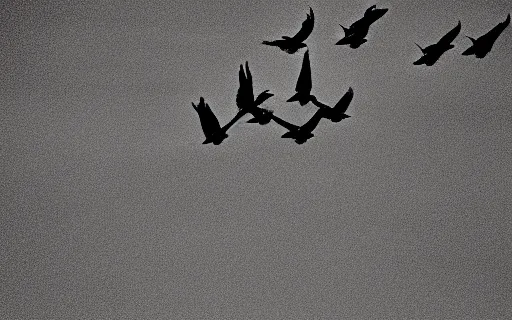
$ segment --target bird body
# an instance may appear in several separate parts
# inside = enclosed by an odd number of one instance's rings
[[[480,37],[476,39],[467,36],[472,42],[472,46],[465,50],[461,55],[475,55],[475,57],[480,59],[485,57],[491,50],[495,42],[501,34],[510,23],[510,14],[508,14],[506,20],[500,23],[493,28],[488,32]]]
[[[424,64],[430,66],[434,65],[445,52],[454,48],[454,45],[450,43],[457,37],[460,32],[461,28],[461,22],[459,21],[456,27],[455,27],[446,34],[436,43],[423,48],[417,44],[416,44],[422,52],[423,56],[412,64],[416,65],[420,65]]]
[[[279,47],[283,51],[287,53],[292,54],[298,51],[299,49],[307,47],[303,42],[308,38],[312,31],[314,26],[314,14],[312,9],[310,6],[310,11],[306,19],[302,24],[301,29],[292,37],[286,36],[282,36],[282,39],[271,41],[263,41],[262,44]]]

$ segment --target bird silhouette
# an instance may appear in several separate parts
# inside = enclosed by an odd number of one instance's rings
[[[314,25],[314,14],[312,8],[310,7],[310,11],[306,19],[302,24],[301,29],[292,37],[284,36],[280,39],[272,41],[263,41],[262,43],[266,45],[279,47],[283,51],[287,53],[292,54],[303,48],[308,46],[303,43],[308,37],[311,33],[313,29]]]
[[[487,33],[476,39],[466,36],[468,38],[472,41],[472,46],[465,50],[462,54],[466,56],[471,55],[475,55],[475,57],[480,59],[485,57],[491,50],[496,40],[510,23],[510,14],[508,14],[506,20],[499,23]]]
[[[367,41],[366,37],[369,31],[370,26],[384,15],[389,9],[377,9],[375,5],[373,5],[365,11],[364,16],[360,19],[356,21],[348,28],[347,28],[340,24],[345,33],[344,38],[340,39],[335,45],[349,45],[351,48],[356,49]]]
[[[316,97],[312,95],[311,102],[318,107],[322,117],[336,123],[344,119],[351,117],[345,113],[347,110],[354,96],[353,90],[350,86],[348,90],[341,98],[334,107],[330,107],[318,101]]]
[[[262,125],[269,123],[271,120],[270,114],[274,113],[270,110],[257,107],[274,95],[267,90],[260,93],[255,101],[254,97],[252,77],[247,61],[245,64],[245,73],[242,65],[240,65],[239,76],[239,87],[236,98],[236,103],[240,111],[253,114],[253,118],[247,121],[249,123],[258,123]]]
[[[445,52],[455,47],[451,42],[457,37],[460,32],[461,28],[461,22],[459,21],[456,27],[455,27],[446,34],[436,43],[423,48],[417,44],[416,44],[422,52],[423,56],[412,64],[416,65],[420,65],[424,64],[428,66],[434,65]]]
[[[245,114],[245,112],[239,111],[231,121],[227,124],[221,128],[218,120],[212,111],[209,105],[205,102],[203,97],[200,97],[200,101],[197,106],[193,103],[194,110],[198,113],[202,129],[206,139],[202,144],[207,144],[212,143],[215,145],[219,145],[222,141],[228,137],[227,130],[237,121]]]
[[[296,93],[286,101],[289,102],[298,101],[302,107],[303,106],[306,105],[311,99],[310,93],[312,88],[312,84],[310,63],[309,56],[309,49],[304,54],[302,65],[296,85],[295,89]]]
[[[282,138],[289,138],[294,139],[297,144],[302,144],[314,136],[313,131],[315,129],[322,118],[322,111],[318,110],[304,125],[300,126],[295,125],[288,122],[272,114],[271,116],[273,121],[290,131],[282,135]]]

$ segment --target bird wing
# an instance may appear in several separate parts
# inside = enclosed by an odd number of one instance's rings
[[[301,43],[306,40],[311,33],[313,29],[314,25],[314,14],[312,9],[310,6],[310,11],[306,19],[302,24],[301,28],[298,33],[293,36],[292,39],[297,42]]]
[[[295,131],[299,129],[300,127],[296,125],[290,123],[272,114],[270,115],[272,120],[286,129],[290,131]]]
[[[254,101],[253,91],[252,84],[252,77],[248,68],[247,63],[246,64],[246,73],[244,73],[243,67],[244,66],[240,65],[239,76],[239,86],[236,97],[236,103],[239,110],[250,108]]]
[[[353,98],[354,92],[353,94],[353,89],[350,87],[348,90],[336,104],[333,109],[337,112],[344,114],[348,108]]]
[[[207,138],[214,134],[214,133],[220,129],[220,125],[217,118],[212,111],[207,103],[206,105],[202,96],[198,105],[197,106],[192,103],[193,106],[199,116],[202,129],[205,136]]]
[[[506,20],[498,24],[487,33],[480,38],[486,38],[496,40],[505,29],[510,23],[510,15],[509,13]]]
[[[254,102],[254,105],[257,106],[261,105],[263,102],[273,96],[275,95],[271,93],[270,94],[269,90],[264,90],[266,91],[261,92],[257,97]]]
[[[456,27],[455,27],[446,34],[439,40],[437,44],[439,45],[446,46],[450,45],[453,40],[457,37],[461,30],[461,22],[459,21]]]
[[[309,50],[307,50],[304,55],[301,70],[298,78],[297,83],[295,88],[296,92],[305,92],[309,93],[311,91],[312,87],[311,70],[310,65],[309,54]]]
[[[322,119],[323,115],[323,111],[324,110],[320,109],[304,124],[300,129],[308,132],[312,132],[317,126],[320,120]]]
[[[241,118],[248,113],[244,110],[240,110],[235,116],[232,120],[231,120],[224,126],[223,126],[221,130],[224,132],[228,132],[226,131],[232,126]]]

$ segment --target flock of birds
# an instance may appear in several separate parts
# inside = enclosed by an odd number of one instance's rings
[[[271,120],[288,130],[281,138],[291,138],[298,144],[302,144],[314,136],[313,132],[322,118],[337,122],[350,117],[346,112],[353,98],[353,90],[351,86],[333,108],[319,101],[311,92],[312,86],[309,50],[304,53],[302,65],[295,89],[296,93],[286,102],[298,102],[302,107],[311,101],[319,110],[302,126],[292,124],[274,115],[272,111],[259,106],[274,95],[267,90],[262,92],[254,99],[252,76],[247,62],[239,68],[239,87],[236,98],[236,103],[239,110],[233,119],[222,127],[209,106],[202,97],[197,105],[192,104],[199,117],[202,129],[206,138],[203,144],[211,143],[218,145],[228,136],[227,130],[246,114],[250,114],[254,117],[247,121],[249,123],[268,124]],[[341,25],[345,34],[343,38],[336,43],[336,45],[346,45],[355,50],[367,41],[366,37],[369,31],[370,26],[383,16],[389,9],[378,9],[373,5],[365,11],[364,16],[355,22],[348,28]],[[272,41],[262,41],[265,45],[277,47],[286,53],[293,54],[307,46],[304,42],[312,32],[314,25],[314,13],[310,6],[310,10],[298,33],[292,37],[284,36],[280,39]],[[412,64],[433,66],[443,54],[454,47],[452,43],[461,31],[461,23],[459,20],[458,25],[444,35],[438,42],[423,48],[417,44],[423,55]],[[498,24],[488,32],[476,39],[466,36],[472,41],[472,45],[461,54],[466,56],[473,55],[480,59],[486,56],[491,50],[496,40],[510,23],[510,13],[505,20]]]

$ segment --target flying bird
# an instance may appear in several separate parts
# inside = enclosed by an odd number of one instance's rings
[[[258,123],[262,125],[269,123],[271,120],[270,114],[274,113],[270,110],[258,107],[260,105],[266,100],[274,95],[267,90],[260,93],[256,99],[254,99],[252,76],[247,62],[245,62],[245,72],[242,64],[240,65],[239,76],[239,87],[236,98],[236,103],[240,111],[253,114],[253,118],[247,121],[249,123]]]
[[[302,66],[299,75],[296,85],[295,89],[296,93],[286,101],[288,102],[299,101],[300,105],[303,106],[307,104],[310,101],[311,97],[310,93],[312,88],[312,83],[310,63],[309,56],[309,49],[304,54]]]
[[[349,47],[355,49],[367,41],[366,37],[369,31],[370,26],[383,16],[383,15],[389,10],[385,8],[381,9],[377,9],[375,5],[373,5],[365,11],[364,16],[360,19],[355,22],[348,28],[347,28],[340,24],[346,36],[337,42],[336,45],[349,45]]]
[[[341,98],[334,107],[330,107],[318,101],[316,97],[312,96],[311,102],[318,107],[322,117],[336,123],[344,119],[351,117],[345,113],[347,110],[354,96],[353,90],[350,86],[348,90]]]
[[[289,138],[294,139],[297,144],[302,144],[314,136],[313,131],[315,129],[322,118],[322,111],[318,110],[312,117],[311,119],[307,121],[304,125],[300,126],[295,125],[288,122],[272,114],[272,120],[286,129],[290,131],[282,135],[282,138]]]
[[[280,39],[272,41],[263,41],[262,43],[266,45],[279,47],[283,51],[292,54],[303,48],[308,46],[303,43],[308,37],[311,33],[313,29],[314,25],[314,14],[312,8],[310,7],[310,11],[306,19],[302,24],[301,29],[292,37],[284,36]]]
[[[212,111],[209,105],[205,102],[203,97],[200,97],[200,101],[197,106],[193,103],[194,110],[198,113],[202,129],[206,139],[202,144],[207,144],[212,143],[215,145],[219,145],[224,139],[228,137],[227,130],[237,121],[245,114],[245,112],[239,111],[235,116],[229,123],[222,127],[221,128],[218,120]]]
[[[428,66],[431,66],[436,63],[441,56],[447,51],[455,47],[451,42],[454,41],[460,32],[461,28],[461,22],[459,21],[456,27],[455,27],[446,34],[436,43],[423,48],[417,44],[416,44],[422,52],[423,56],[412,64],[416,65],[420,65],[424,64]]]
[[[487,33],[476,39],[466,36],[468,38],[472,41],[472,46],[465,50],[462,54],[466,56],[471,55],[475,55],[475,57],[480,59],[485,57],[491,50],[496,40],[510,23],[510,14],[508,14],[506,20],[499,23]]]

